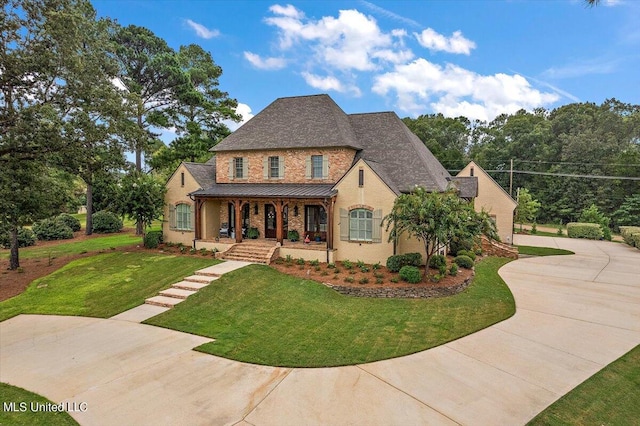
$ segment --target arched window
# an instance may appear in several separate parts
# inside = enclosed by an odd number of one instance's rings
[[[178,204],[175,208],[175,228],[178,230],[185,230],[189,231],[192,230],[191,217],[191,206],[187,204]]]
[[[366,209],[359,208],[350,211],[349,216],[349,240],[354,241],[372,241],[373,237],[373,212]]]

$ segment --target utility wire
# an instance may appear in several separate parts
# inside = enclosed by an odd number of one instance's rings
[[[556,173],[541,172],[503,169],[497,170],[484,170],[488,173],[503,173],[526,174],[534,175],[553,176],[561,177],[580,178],[606,179],[611,180],[623,180],[640,181],[640,177],[616,176],[590,175],[578,174]],[[456,173],[461,170],[447,170],[451,173]]]

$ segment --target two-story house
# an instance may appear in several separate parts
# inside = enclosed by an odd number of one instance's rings
[[[393,254],[424,250],[418,241],[409,239],[389,242],[386,230],[380,226],[382,219],[392,208],[395,198],[419,185],[430,191],[444,192],[455,179],[462,198],[474,198],[477,192],[476,178],[453,178],[425,146],[393,112],[347,114],[327,95],[279,98],[213,148],[213,157],[205,164],[182,163],[167,183],[164,240],[201,248],[227,250],[236,244],[247,244],[246,230],[256,228],[262,241],[279,247],[279,254],[331,262],[344,259],[361,260],[368,263],[383,262]],[[308,235],[311,244],[287,241],[288,230],[297,230],[302,241]]]

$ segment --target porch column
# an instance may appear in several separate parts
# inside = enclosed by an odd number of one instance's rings
[[[195,239],[200,241],[202,234],[201,226],[202,218],[202,214],[201,210],[205,200],[196,197],[194,206],[195,210]]]
[[[334,231],[333,226],[335,197],[332,197],[328,203],[327,216],[327,249],[333,249],[333,237]]]
[[[242,243],[242,203],[240,199],[234,200],[235,218],[235,237],[236,243]]]
[[[274,204],[276,208],[276,239],[282,246],[283,240],[283,199],[278,199]]]

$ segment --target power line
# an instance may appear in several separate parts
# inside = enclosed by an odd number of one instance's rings
[[[591,175],[577,174],[558,173],[538,172],[533,171],[513,170],[506,169],[506,170],[497,169],[499,170],[484,170],[488,173],[506,173],[527,174],[532,175],[555,176],[559,177],[582,178],[604,179],[613,180],[623,180],[640,181],[640,177],[616,176]],[[456,173],[461,170],[447,170],[451,173]]]

